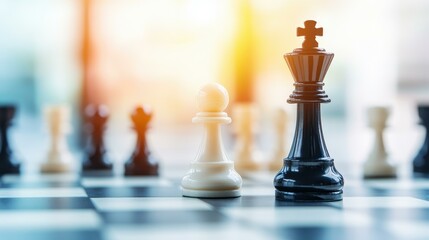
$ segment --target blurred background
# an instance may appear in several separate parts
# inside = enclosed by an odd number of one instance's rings
[[[429,38],[429,2],[424,0],[402,0],[358,1],[330,0],[326,1],[260,0],[156,0],[0,0],[0,104],[17,104],[18,112],[11,134],[13,148],[23,162],[42,162],[50,141],[42,109],[50,105],[67,104],[72,111],[70,143],[79,158],[82,123],[82,110],[88,103],[105,104],[110,108],[111,115],[106,135],[109,156],[115,161],[122,162],[128,158],[134,146],[134,136],[128,116],[137,104],[151,105],[155,115],[150,133],[151,148],[165,164],[187,163],[195,156],[201,136],[194,126],[190,125],[190,120],[195,113],[195,94],[204,83],[214,81],[221,83],[229,90],[231,101],[228,113],[237,102],[252,102],[258,107],[257,147],[269,154],[273,132],[271,113],[278,107],[286,108],[289,114],[288,140],[293,136],[296,106],[287,104],[286,99],[293,89],[293,80],[282,55],[301,46],[302,38],[296,37],[296,28],[308,19],[315,19],[324,30],[324,36],[319,38],[319,46],[336,55],[325,79],[325,90],[333,102],[322,106],[326,140],[332,156],[345,167],[363,162],[372,143],[372,131],[366,127],[366,108],[370,106],[389,106],[391,114],[385,136],[388,151],[397,163],[408,164],[421,145],[424,132],[417,124],[416,104],[429,102],[429,48],[425,47]],[[225,135],[228,151],[233,148],[234,134],[229,131]]]

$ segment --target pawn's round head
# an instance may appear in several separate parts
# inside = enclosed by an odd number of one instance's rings
[[[197,101],[198,111],[205,112],[223,112],[228,105],[229,101],[229,96],[227,90],[221,85],[217,83],[210,83],[203,86],[199,91],[197,97]]]

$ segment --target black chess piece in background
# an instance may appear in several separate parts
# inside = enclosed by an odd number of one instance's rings
[[[134,111],[131,116],[132,121],[137,135],[136,146],[134,151],[131,157],[125,164],[125,176],[158,176],[158,171],[159,165],[157,160],[151,154],[147,145],[146,133],[148,128],[148,125],[153,116],[151,111],[147,107],[139,106]]]
[[[320,103],[330,103],[330,100],[323,89],[324,84],[323,81],[325,75],[335,54],[326,52],[323,48],[318,48],[318,44],[314,37],[323,35],[323,28],[315,28],[316,22],[310,20],[305,22],[305,28],[298,28],[297,33],[298,36],[306,36],[301,49],[297,48],[291,53],[284,54],[284,57],[293,76],[295,89],[288,99],[288,103],[297,103],[297,117],[295,133],[291,149],[288,156],[283,160],[284,166],[274,178],[275,195],[277,200],[290,201],[337,201],[342,199],[344,180],[342,176],[336,169],[334,165],[334,160],[330,157],[324,140],[321,121],[321,116]]]
[[[20,165],[15,161],[13,153],[10,147],[8,136],[8,130],[12,123],[12,119],[14,118],[16,111],[16,107],[12,105],[2,105],[0,108],[0,176],[6,174],[16,174],[20,172]]]
[[[429,105],[421,105],[419,106],[418,107],[418,113],[421,120],[421,124],[425,127],[426,133],[425,139],[422,146],[417,155],[414,159],[413,164],[413,168],[414,172],[417,176],[422,175],[428,177],[429,175]]]
[[[83,171],[96,171],[103,170],[108,171],[112,169],[112,163],[106,160],[105,153],[106,152],[104,142],[104,133],[109,115],[109,112],[107,107],[103,105],[88,105],[85,110],[86,118],[88,122],[87,126],[87,131],[89,138],[89,142],[86,154],[86,158],[83,163]]]

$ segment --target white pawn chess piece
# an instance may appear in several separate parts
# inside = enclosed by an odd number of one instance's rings
[[[254,124],[255,110],[253,104],[237,104],[234,108],[234,124],[233,124],[237,137],[234,153],[234,157],[235,167],[239,173],[243,173],[249,171],[253,171],[257,170],[261,167],[258,163],[258,153],[255,149],[254,144],[254,136],[255,128]]]
[[[51,143],[50,148],[48,152],[46,161],[41,165],[41,171],[45,173],[55,173],[70,172],[73,168],[72,154],[70,152],[67,146],[66,139],[66,134],[70,132],[69,113],[69,109],[64,106],[53,106],[48,108],[47,108],[45,112],[49,128],[50,135],[51,139]]]
[[[285,109],[281,108],[280,108],[275,111],[274,117],[275,135],[276,138],[274,150],[268,165],[268,169],[271,171],[279,171],[283,166],[283,160],[286,156],[287,152],[286,147],[286,138],[285,138],[287,127],[287,113]]]
[[[205,136],[196,159],[191,163],[191,167],[187,174],[183,177],[181,184],[183,196],[191,197],[216,198],[237,197],[241,195],[242,178],[234,169],[234,162],[230,161],[225,154],[222,142],[220,128],[220,124],[229,124],[231,120],[224,111],[228,105],[229,99],[228,93],[224,87],[216,83],[211,83],[204,86],[199,92],[197,97],[198,109],[199,111],[192,120],[193,123],[201,123],[205,128]]]
[[[364,165],[363,174],[365,178],[379,178],[396,177],[396,167],[389,162],[388,155],[385,149],[383,137],[383,132],[386,127],[386,122],[389,112],[387,108],[383,107],[372,107],[367,110],[368,117],[368,121],[369,127],[373,128],[375,133],[375,139],[373,147]]]

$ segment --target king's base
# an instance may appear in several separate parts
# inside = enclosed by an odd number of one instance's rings
[[[322,202],[341,201],[342,197],[343,191],[329,192],[287,192],[276,190],[275,191],[275,196],[277,200],[283,201],[304,202]]]
[[[241,195],[241,191],[240,189],[230,190],[204,190],[186,189],[182,187],[182,195],[186,197],[203,198],[231,198],[240,197]]]
[[[333,159],[328,158],[312,160],[311,159],[301,160],[290,159],[286,158],[284,161],[284,166],[274,178],[274,186],[276,190],[276,199],[286,201],[309,201],[314,202],[337,201],[342,200],[342,197],[344,182],[342,175],[336,170]]]

